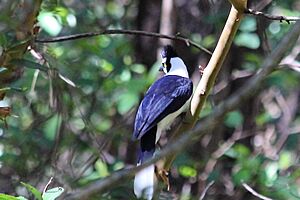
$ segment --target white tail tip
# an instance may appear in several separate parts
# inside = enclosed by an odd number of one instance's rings
[[[148,200],[151,200],[153,196],[154,190],[154,165],[151,165],[147,167],[136,173],[134,181],[134,192],[138,199],[142,197]]]

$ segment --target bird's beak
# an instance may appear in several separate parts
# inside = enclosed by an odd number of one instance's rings
[[[165,72],[164,71],[165,67],[166,69],[166,64],[167,63],[163,62],[159,69],[159,71]]]
[[[159,71],[162,71],[163,72],[166,64],[165,64],[167,60],[166,58],[162,58],[162,66],[160,66]]]
[[[164,65],[160,66],[159,71],[162,72],[163,72],[164,66],[162,66]]]

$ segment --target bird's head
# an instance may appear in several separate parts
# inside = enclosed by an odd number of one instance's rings
[[[188,77],[187,69],[184,63],[181,58],[180,59],[176,52],[171,45],[166,45],[168,46],[164,46],[161,52],[162,61],[162,65],[159,70],[159,71],[163,71],[166,74],[173,75],[177,75],[181,76]]]
[[[172,58],[178,57],[178,56],[176,52],[171,45],[166,45],[168,46],[164,46],[161,52],[162,61],[162,65],[159,70],[162,71],[167,74],[170,70],[172,66],[171,61]]]

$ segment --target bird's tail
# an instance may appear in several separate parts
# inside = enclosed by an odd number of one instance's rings
[[[138,199],[142,197],[148,200],[151,200],[153,196],[154,190],[155,167],[152,163],[151,165],[147,167],[136,173],[134,181],[134,192]],[[149,151],[141,152],[140,151],[139,161],[137,165],[139,166],[140,165],[145,161],[153,157],[154,151],[153,149],[152,151],[148,152]]]

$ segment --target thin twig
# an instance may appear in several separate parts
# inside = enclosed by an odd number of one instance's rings
[[[152,37],[162,38],[184,42],[187,46],[193,46],[211,55],[212,55],[211,51],[210,51],[202,46],[184,37],[178,35],[174,36],[166,35],[152,32],[137,30],[127,30],[112,29],[108,30],[105,30],[97,32],[95,32],[81,33],[72,35],[62,36],[52,38],[38,39],[40,38],[35,39],[35,42],[40,43],[48,43],[61,42],[71,40],[81,39],[84,38],[97,36],[102,35],[126,34],[129,35],[140,35]]]
[[[256,133],[250,133],[246,134],[245,135],[245,131],[242,132],[242,130],[235,130],[234,134],[226,141],[221,145],[220,146],[217,150],[213,152],[211,157],[208,161],[203,171],[200,176],[202,180],[203,179],[206,180],[211,172],[212,172],[219,158],[221,158],[227,151],[229,149],[236,143],[236,141],[247,138],[248,137],[252,136]],[[243,132],[244,134],[242,134]]]
[[[264,200],[273,200],[270,198],[260,194],[253,189],[247,184],[246,183],[242,183],[243,187],[252,194],[257,197]]]
[[[53,181],[53,177],[52,176],[44,188],[43,193],[44,194],[47,190],[49,186],[52,182]]]
[[[265,13],[251,9],[246,9],[245,12],[245,14],[250,14],[256,16],[262,17],[272,20],[277,20],[281,22],[286,21],[289,25],[291,21],[300,21],[300,17],[292,17],[276,15],[273,15]]]
[[[208,190],[214,183],[214,181],[213,181],[209,182],[209,183],[205,188],[201,194],[200,198],[199,199],[199,200],[203,200]]]

